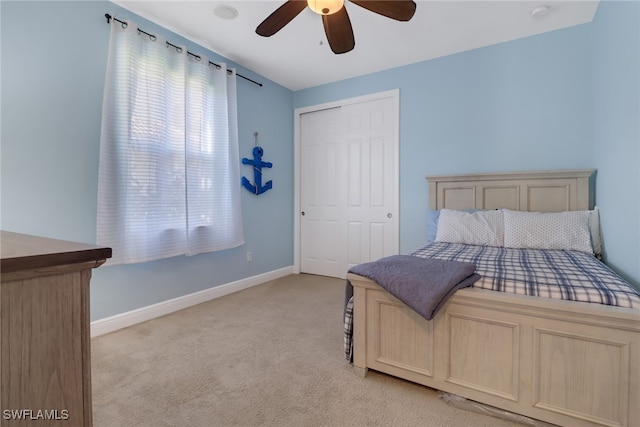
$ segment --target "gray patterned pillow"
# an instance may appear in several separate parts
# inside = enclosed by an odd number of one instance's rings
[[[442,209],[439,216],[438,225],[435,242],[445,242],[489,246],[503,246],[503,215],[501,210],[490,210],[471,212],[446,209]]]
[[[573,250],[585,252],[593,254],[589,225],[590,211],[571,211],[552,213],[513,211],[503,208],[504,218],[504,246],[514,248]]]

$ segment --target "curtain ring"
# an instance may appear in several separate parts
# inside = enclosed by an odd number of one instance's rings
[[[175,49],[177,53],[181,53],[183,52],[183,48],[181,46],[175,45],[171,43],[168,41],[165,42],[167,49],[168,47],[172,47]]]
[[[125,29],[128,27],[128,23],[125,21],[121,21],[121,26],[124,30]]]
[[[158,38],[154,35],[144,31],[138,28],[138,34],[142,34],[140,33],[147,35],[151,41],[156,41],[157,39]]]

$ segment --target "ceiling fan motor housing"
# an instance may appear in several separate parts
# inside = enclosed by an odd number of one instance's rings
[[[344,0],[307,0],[307,3],[310,9],[317,13],[321,15],[330,15],[335,13],[339,11],[344,5]]]

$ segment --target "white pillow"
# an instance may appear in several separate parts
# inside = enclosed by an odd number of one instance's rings
[[[442,209],[439,216],[438,225],[435,242],[445,242],[489,246],[503,246],[503,213],[499,210],[491,210],[471,212],[462,211],[447,209]]]
[[[573,250],[594,254],[591,242],[591,235],[589,225],[590,211],[572,211],[548,213],[516,211],[503,209],[504,217],[504,246],[514,248]]]

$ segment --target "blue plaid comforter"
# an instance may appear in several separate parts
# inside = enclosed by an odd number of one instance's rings
[[[553,250],[520,249],[486,246],[481,246],[436,242],[413,253],[414,256],[469,262],[477,265],[476,272],[483,277],[471,286],[480,288],[503,292],[616,306],[628,308],[640,308],[640,292],[603,263],[590,254],[575,251]]]

